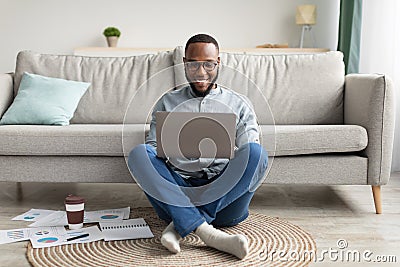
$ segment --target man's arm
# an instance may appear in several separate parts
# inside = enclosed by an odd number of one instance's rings
[[[256,143],[260,143],[259,138],[259,127],[255,113],[252,105],[249,99],[243,96],[242,95],[243,100],[243,104],[239,114],[240,114],[239,119],[239,123],[237,127],[236,136],[236,147],[240,147],[245,144],[253,142]]]
[[[156,118],[155,116],[156,112],[161,111],[165,111],[165,108],[162,100],[164,99],[162,97],[156,104],[152,112],[152,118],[150,126],[150,130],[147,135],[145,141],[145,143],[150,145],[154,147],[155,148],[157,148],[156,135]]]

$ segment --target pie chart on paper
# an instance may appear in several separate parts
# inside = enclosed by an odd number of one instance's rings
[[[36,232],[35,234],[40,236],[41,235],[45,235],[49,234],[49,231],[38,231],[40,232]]]
[[[106,215],[101,216],[101,219],[107,219],[105,220],[110,219],[115,219],[119,217],[118,215],[108,214]]]
[[[42,238],[37,240],[37,242],[42,243],[53,243],[59,240],[57,239],[59,238],[53,237],[45,237],[47,238]]]

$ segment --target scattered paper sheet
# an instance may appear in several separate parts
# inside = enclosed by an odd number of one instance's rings
[[[130,207],[125,207],[127,208],[111,209],[95,211],[89,211],[85,212],[84,219],[84,223],[106,222],[117,221],[121,221],[124,219],[129,219],[130,211]]]
[[[104,239],[104,233],[96,226],[87,227],[77,230],[71,230],[67,231],[63,226],[68,225],[66,211],[59,211],[39,209],[32,209],[24,213],[13,218],[12,220],[21,220],[34,222],[28,226],[36,228],[26,228],[6,230],[0,230],[0,244],[13,243],[11,242],[25,241],[30,239],[34,248],[38,248],[54,246],[66,244],[91,242]],[[124,208],[93,211],[89,211],[85,212],[84,223],[94,223],[98,222],[105,227],[111,227],[105,231],[109,233],[109,240],[120,240],[138,238],[151,238],[153,235],[143,218],[127,220],[130,215],[130,206]],[[81,238],[67,242],[68,238],[81,235],[88,232],[88,237]],[[113,227],[118,226],[120,231],[114,231]]]
[[[142,238],[150,238],[154,237],[154,236],[149,227],[143,218],[133,219],[125,220],[121,222],[117,222],[109,223],[100,222],[100,228],[103,233],[105,241],[118,240],[122,240]]]
[[[67,231],[67,235],[65,239],[78,236],[85,234],[89,234],[89,236],[87,237],[76,239],[71,241],[67,241],[65,240],[64,244],[82,243],[86,243],[100,240],[104,239],[103,233],[100,230],[97,225],[95,226],[87,227],[77,230],[71,230]]]
[[[84,223],[88,223],[107,222],[116,221],[120,222],[124,219],[128,219],[130,214],[130,207],[125,208],[113,209],[94,211],[84,211]],[[37,221],[29,225],[29,227],[34,227],[55,226],[64,226],[68,225],[67,215],[65,211],[53,211],[53,212]]]
[[[97,226],[90,226],[92,227],[87,227],[77,230],[72,230],[66,231],[64,227],[49,227],[31,228],[27,228],[7,230],[0,230],[0,244],[3,244],[21,241],[25,241],[30,239],[34,248],[38,248],[55,246],[68,244],[81,243],[86,243],[100,240],[104,239],[103,234]],[[81,238],[69,241],[67,241],[68,238],[75,237],[83,234],[89,234],[88,237]]]
[[[65,211],[52,211],[54,212],[48,215],[49,216],[44,217],[37,221],[29,225],[29,227],[40,227],[59,226],[63,226],[68,225],[67,216]]]
[[[127,207],[119,209],[124,211],[124,219],[129,219],[130,213],[130,207]]]
[[[64,227],[41,227],[39,228],[31,228],[30,231],[30,238],[33,248],[39,248],[55,246],[64,244],[65,242],[65,238],[67,235],[67,233]]]
[[[87,223],[103,222],[122,221],[124,216],[124,212],[122,211],[95,211],[91,212],[85,212],[84,218],[84,222]]]
[[[13,218],[12,220],[16,220],[33,221],[37,221],[44,217],[45,217],[54,212],[54,210],[35,209],[32,209],[24,213]]]
[[[29,240],[30,228],[21,228],[21,229],[1,230],[0,231],[0,244],[12,243],[15,242]]]

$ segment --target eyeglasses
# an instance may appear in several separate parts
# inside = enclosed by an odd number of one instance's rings
[[[202,66],[206,72],[210,72],[214,70],[218,64],[217,62],[201,61],[189,61],[191,62],[186,62],[185,65],[188,70],[192,72],[196,71]]]

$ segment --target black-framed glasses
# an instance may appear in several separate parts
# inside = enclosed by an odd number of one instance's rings
[[[203,61],[188,61],[190,62],[186,62],[185,65],[188,70],[192,72],[197,71],[201,65],[206,72],[210,72],[214,70],[218,64],[217,62]]]

